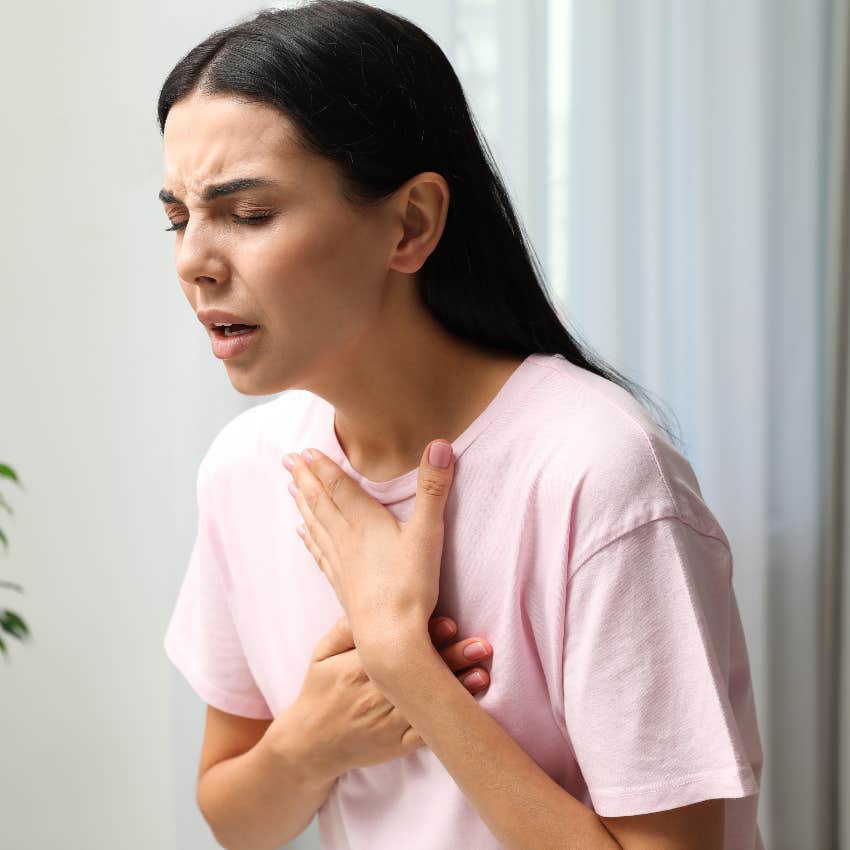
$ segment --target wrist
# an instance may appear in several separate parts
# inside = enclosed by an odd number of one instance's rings
[[[273,721],[261,740],[259,745],[281,770],[296,777],[299,782],[319,788],[332,785],[344,769],[338,768],[333,753],[326,753],[320,736],[309,721],[309,712],[302,710],[301,701],[296,701]]]
[[[374,641],[364,643],[359,649],[362,663],[369,677],[378,685],[385,684],[387,677],[395,678],[399,673],[410,670],[412,663],[415,667],[415,661],[432,655],[440,657],[426,628],[424,632],[413,629],[404,629],[376,636]]]

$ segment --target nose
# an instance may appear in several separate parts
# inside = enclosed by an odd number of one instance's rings
[[[175,265],[178,276],[181,280],[199,285],[220,282],[226,279],[228,266],[219,240],[214,238],[213,228],[202,221],[195,223],[190,220],[186,225],[175,245]]]

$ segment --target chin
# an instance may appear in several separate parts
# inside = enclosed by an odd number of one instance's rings
[[[274,394],[279,391],[272,386],[267,386],[265,382],[254,379],[248,374],[240,374],[234,370],[232,373],[228,368],[228,376],[234,389],[241,394],[247,396],[261,396]]]
[[[267,378],[263,379],[253,376],[249,372],[241,373],[237,370],[228,371],[228,376],[232,385],[236,391],[245,396],[271,396],[282,392],[290,388],[289,383],[281,379]]]

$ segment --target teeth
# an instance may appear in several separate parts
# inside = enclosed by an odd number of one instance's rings
[[[214,323],[216,327],[228,327],[232,326],[232,323]]]

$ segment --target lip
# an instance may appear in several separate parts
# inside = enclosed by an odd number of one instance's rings
[[[209,329],[214,328],[215,323],[223,323],[252,325],[256,324],[234,314],[218,309],[211,309],[209,310],[199,310],[196,314],[198,319],[203,325]]]
[[[218,359],[227,360],[236,357],[249,348],[259,334],[259,326],[245,333],[240,333],[229,337],[219,333],[219,329],[208,329],[213,353]]]

